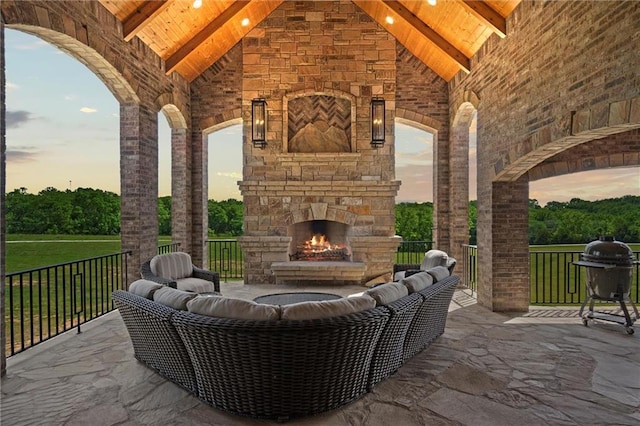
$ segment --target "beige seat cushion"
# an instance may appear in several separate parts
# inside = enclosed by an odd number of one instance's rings
[[[160,303],[178,310],[187,310],[187,302],[196,297],[197,293],[188,292],[176,289],[166,286],[161,286],[163,287],[157,290],[153,295],[153,299],[155,302]]]
[[[425,271],[426,272],[419,272],[401,280],[400,283],[406,286],[409,294],[421,291],[433,284],[433,277]]]
[[[220,296],[199,296],[187,302],[187,309],[191,312],[212,317],[238,319],[253,320],[278,320],[280,317],[280,307],[275,305],[261,304],[251,301]]]
[[[193,271],[193,265],[189,254],[182,252],[174,252],[155,256],[150,260],[150,269],[154,275],[174,280],[192,276]]]
[[[399,283],[388,283],[377,286],[371,289],[366,291],[365,293],[373,298],[376,302],[377,306],[386,305],[408,295],[408,288],[404,284],[397,282]]]
[[[159,289],[163,287],[163,285],[144,279],[140,279],[130,284],[129,288],[129,292],[148,299],[153,300],[153,296],[155,292]]]
[[[198,278],[189,277],[187,278],[177,279],[177,289],[185,291],[189,291],[197,293],[215,292],[215,286],[213,282],[206,280]]]
[[[436,266],[438,267],[431,268],[426,271],[427,273],[433,277],[434,282],[437,282],[449,276],[450,276],[449,269],[444,266]]]
[[[281,319],[298,320],[304,320],[329,318],[363,311],[376,307],[376,302],[371,296],[365,295],[359,296],[332,300],[304,302],[280,306],[282,310],[281,315]]]

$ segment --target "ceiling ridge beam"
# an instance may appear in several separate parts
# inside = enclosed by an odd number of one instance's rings
[[[243,10],[249,4],[251,0],[236,0],[216,18],[212,21],[197,34],[189,40],[165,61],[165,72],[168,74],[174,71],[182,61],[184,61],[189,54],[221,28],[232,18]]]
[[[506,19],[484,1],[474,0],[463,0],[460,2],[464,5],[465,9],[469,11],[502,38],[506,38]]]
[[[159,14],[168,8],[173,1],[174,0],[165,0],[161,1],[146,1],[132,13],[124,19],[122,23],[124,40],[128,42],[135,36]]]
[[[382,0],[385,5],[391,9],[433,43],[441,50],[455,61],[461,69],[468,73],[470,72],[470,58],[464,54],[438,33],[405,7],[397,1],[387,0]]]

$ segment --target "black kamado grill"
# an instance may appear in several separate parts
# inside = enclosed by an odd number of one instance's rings
[[[640,262],[634,260],[632,251],[629,246],[622,242],[616,241],[610,236],[606,236],[587,244],[578,261],[572,263],[586,268],[586,282],[587,296],[580,309],[580,315],[585,326],[589,326],[589,320],[596,319],[615,322],[624,325],[627,334],[634,334],[633,324],[636,319],[640,319],[640,314],[630,298],[630,291],[633,265]],[[596,301],[618,302],[624,315],[619,315],[593,311]],[[635,319],[630,316],[626,303],[630,304],[635,314]],[[584,308],[589,302],[589,311],[583,314]]]

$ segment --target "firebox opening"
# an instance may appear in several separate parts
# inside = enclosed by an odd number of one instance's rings
[[[292,261],[351,261],[351,252],[348,242],[348,226],[344,224],[337,222],[325,220],[315,220],[297,223],[289,227],[289,234],[292,238],[289,250],[289,259]]]

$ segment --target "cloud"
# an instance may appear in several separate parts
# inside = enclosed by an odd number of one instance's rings
[[[80,111],[84,113],[88,113],[89,114],[97,112],[97,109],[92,108],[88,107],[84,107],[80,108]]]
[[[65,101],[72,101],[77,99],[77,95],[71,94],[67,94],[69,95],[65,95],[64,98]]]
[[[242,174],[238,172],[218,172],[217,171],[216,176],[227,177],[236,179],[240,179],[242,178]]]
[[[28,151],[30,147],[21,147],[21,149],[11,150],[7,150],[6,153],[7,163],[24,163],[33,162],[38,160],[38,153]]]
[[[18,50],[34,50],[49,46],[48,45],[48,43],[43,40],[40,39],[36,39],[32,41],[27,43],[27,42],[15,45],[13,47]]]
[[[20,89],[20,86],[14,83],[10,82],[6,82],[6,87],[7,91],[17,90]]]
[[[15,128],[19,127],[23,124],[33,120],[31,112],[25,111],[20,110],[18,111],[6,111],[6,124],[7,128]]]

